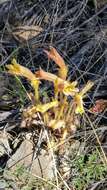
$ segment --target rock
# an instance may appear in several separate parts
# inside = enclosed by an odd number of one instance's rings
[[[46,152],[48,151],[41,149],[40,153],[34,160],[33,157],[34,153],[33,152],[33,141],[32,143],[29,139],[25,139],[20,146],[13,156],[8,160],[7,164],[7,168],[11,168],[12,171],[14,171],[16,167],[17,163],[19,165],[23,165],[27,168],[30,169],[31,173],[34,175],[42,177],[46,179],[52,179],[54,176],[54,168],[53,164],[52,155],[50,151]]]
[[[5,112],[0,112],[0,122],[7,119],[11,114],[11,112],[9,111],[3,111]]]
[[[0,132],[0,156],[4,156],[2,155],[7,154],[9,155],[11,153],[11,149],[9,143],[9,135],[5,132]]]
[[[35,170],[37,174],[36,175],[40,176],[44,178],[52,179],[54,176],[54,166],[51,153],[49,152],[45,152],[47,151],[42,149],[41,151],[41,155],[37,156],[39,157],[33,161],[32,166],[32,170],[31,168],[33,175],[34,173],[35,175]]]

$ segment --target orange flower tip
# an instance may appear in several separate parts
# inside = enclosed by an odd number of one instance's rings
[[[50,58],[54,61],[55,61],[56,64],[62,69],[68,70],[66,65],[65,64],[63,59],[54,47],[50,47],[50,51],[45,50],[43,51],[47,54],[48,58]]]
[[[45,50],[44,51],[48,57],[48,59],[50,59],[54,60],[55,58],[55,56],[52,48],[49,50],[51,51]]]
[[[42,78],[40,77],[44,76],[45,71],[41,68],[39,70],[35,72],[37,78]]]
[[[42,69],[40,68],[39,70],[35,72],[36,78],[43,79],[44,79],[44,76],[48,73],[46,72]]]
[[[58,54],[56,50],[54,49],[56,48],[51,47],[50,50],[51,51],[45,50],[44,51],[48,57],[48,59],[51,59],[56,62],[57,65],[56,58],[57,60],[57,55],[55,54]]]
[[[55,81],[57,78],[57,76],[53,74],[52,73],[46,72],[42,69],[41,69],[35,73],[36,77],[40,79],[49,80],[47,81],[55,82]]]
[[[36,78],[42,78],[40,77],[41,75],[41,70],[39,70],[35,72]]]

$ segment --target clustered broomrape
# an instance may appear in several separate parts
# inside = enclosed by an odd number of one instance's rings
[[[31,84],[34,90],[35,104],[27,111],[29,116],[31,116],[37,112],[40,112],[43,116],[46,126],[52,129],[53,130],[61,130],[62,134],[62,139],[64,140],[71,129],[72,132],[72,128],[75,127],[75,116],[78,114],[82,115],[85,111],[84,108],[84,104],[83,100],[86,95],[86,93],[90,90],[94,83],[92,81],[88,81],[84,88],[80,91],[77,87],[78,82],[76,81],[71,82],[67,80],[68,68],[65,64],[64,60],[63,59],[56,50],[55,48],[51,47],[50,46],[50,51],[44,50],[44,51],[47,55],[49,59],[51,59],[59,66],[58,71],[58,75],[57,75],[47,72],[40,68],[40,70],[36,71],[37,72],[33,73],[27,68],[18,64],[16,60],[14,59],[12,60],[12,64],[7,65],[8,71],[11,75],[12,74],[25,77]],[[54,97],[51,97],[52,101],[49,102],[44,104],[40,101],[39,92],[39,85],[41,80],[46,80],[52,82],[54,85]],[[67,97],[68,97],[69,95],[73,98],[69,101]]]

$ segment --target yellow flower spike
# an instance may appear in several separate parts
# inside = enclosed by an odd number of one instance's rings
[[[34,74],[27,68],[23,66],[22,66],[16,62],[16,59],[13,59],[12,62],[12,64],[5,66],[10,70],[8,71],[11,75],[12,74],[25,77],[26,78],[31,82],[31,84],[35,91],[35,98],[37,102],[39,98],[39,88],[38,90],[39,86],[39,81],[36,77],[35,74]]]
[[[43,113],[44,113],[50,109],[54,107],[57,107],[58,105],[58,101],[54,100],[56,101],[52,101],[52,102],[41,105],[37,105],[36,107],[36,111]]]
[[[78,93],[76,94],[74,100],[76,103],[76,107],[75,112],[76,114],[80,113],[81,115],[85,112],[83,104],[84,104],[83,101],[83,99],[88,91],[91,89],[94,84],[92,81],[88,81],[84,88]]]
[[[12,62],[12,64],[5,66],[10,70],[8,71],[11,75],[12,74],[20,76],[23,76],[27,78],[27,79],[31,81],[31,80],[35,80],[36,78],[34,74],[28,69],[26,67],[22,66],[16,62],[16,59],[13,59]]]
[[[30,108],[22,114],[24,114],[24,117],[28,117],[29,115],[29,117],[36,113],[37,112],[45,113],[46,112],[50,109],[54,107],[57,107],[58,105],[58,101],[53,101],[49,103],[47,103],[42,105],[38,104],[37,105]]]
[[[63,59],[59,54],[55,48],[51,47],[50,46],[50,51],[45,50],[43,51],[47,54],[48,58],[53,59],[51,60],[55,61],[56,64],[60,67],[58,76],[63,79],[65,80],[67,76],[68,70],[68,68],[65,64],[64,60]]]

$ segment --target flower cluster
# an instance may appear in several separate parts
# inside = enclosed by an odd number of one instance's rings
[[[34,89],[35,95],[35,103],[32,108],[29,109],[29,112],[32,116],[35,112],[39,112],[44,115],[43,116],[47,126],[54,130],[58,129],[62,129],[63,133],[62,137],[64,140],[66,136],[68,131],[72,128],[73,128],[75,124],[74,119],[76,115],[80,114],[80,115],[84,114],[85,110],[84,109],[84,104],[83,100],[86,95],[87,92],[91,89],[94,84],[92,81],[88,81],[87,83],[80,91],[78,87],[77,88],[78,82],[76,81],[72,81],[72,82],[67,80],[68,70],[68,68],[65,63],[63,59],[60,55],[56,50],[55,48],[51,47],[50,46],[50,51],[44,50],[44,51],[50,60],[51,59],[56,63],[59,68],[58,69],[58,73],[57,75],[47,72],[40,68],[40,70],[39,70],[34,73],[33,73],[27,68],[17,63],[15,59],[12,60],[12,64],[8,65],[7,64],[8,71],[11,75],[12,74],[20,76],[25,77],[30,81],[31,85]],[[39,94],[39,85],[41,80],[47,80],[54,84],[54,96],[50,102],[44,104],[40,101]],[[71,101],[68,100],[68,96],[72,97]]]

